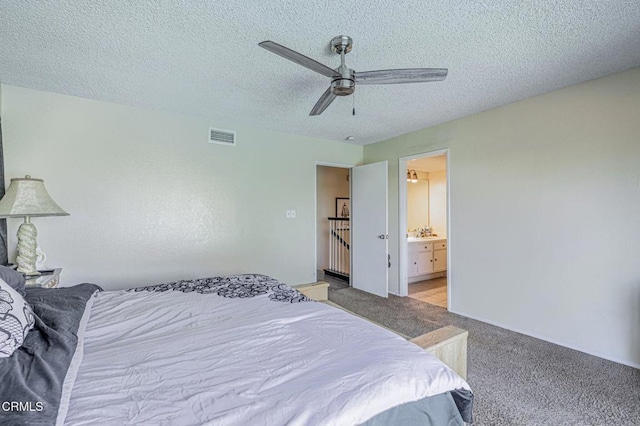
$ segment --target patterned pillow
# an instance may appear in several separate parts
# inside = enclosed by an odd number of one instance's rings
[[[19,293],[10,286],[4,280],[0,279],[0,357],[8,357],[12,355],[15,350],[21,346],[29,330],[31,330],[35,322],[35,318],[30,306]]]

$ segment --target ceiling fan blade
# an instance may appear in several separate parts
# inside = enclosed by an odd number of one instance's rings
[[[333,101],[336,97],[336,95],[332,93],[330,86],[322,95],[312,109],[309,115],[312,116],[316,116],[321,114]]]
[[[380,70],[361,72],[355,72],[355,80],[357,84],[389,84],[412,83],[438,81],[445,80],[449,69],[443,68],[411,68],[409,69],[402,69]]]
[[[320,63],[304,55],[272,41],[264,41],[258,44],[258,45],[263,48],[284,58],[328,77],[333,77],[341,75],[336,71],[323,64]]]

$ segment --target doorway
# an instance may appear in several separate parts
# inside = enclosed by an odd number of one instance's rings
[[[447,309],[450,305],[449,258],[449,209],[448,150],[434,151],[400,159],[399,188],[400,201],[399,210],[400,235],[406,236],[400,243],[400,295],[407,296]]]
[[[349,287],[351,266],[350,257],[351,236],[350,231],[350,166],[317,164],[316,169],[316,260],[317,280],[328,281],[332,289],[339,289]]]
[[[357,166],[350,166],[316,162],[316,279],[334,275],[337,270],[347,283],[354,288],[383,297],[388,297],[389,266],[388,237],[388,161],[383,161]],[[332,221],[339,222],[339,231],[329,226]],[[335,174],[333,178],[326,178],[329,173]],[[337,176],[337,186],[331,183],[336,181]],[[338,168],[347,170],[329,170]]]

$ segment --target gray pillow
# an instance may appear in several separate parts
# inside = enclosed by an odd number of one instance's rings
[[[5,282],[11,287],[19,293],[24,296],[25,294],[25,279],[24,275],[9,267],[4,266],[0,265],[0,278]]]

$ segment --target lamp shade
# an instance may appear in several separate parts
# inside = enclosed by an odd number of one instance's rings
[[[42,179],[35,179],[25,175],[25,178],[13,178],[4,196],[0,202],[0,217],[25,217],[29,216],[33,217],[44,216],[63,216],[68,214],[55,203],[47,192]]]

